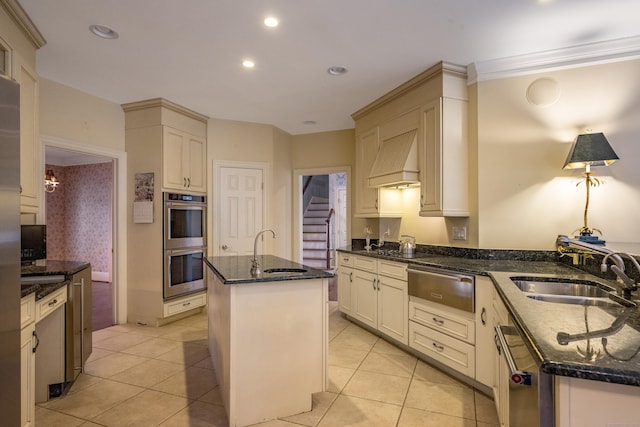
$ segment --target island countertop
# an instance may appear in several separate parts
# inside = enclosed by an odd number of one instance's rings
[[[262,255],[257,257],[260,261],[262,273],[255,276],[250,274],[253,256],[222,256],[208,257],[204,260],[214,274],[226,285],[233,285],[247,283],[268,282],[292,280],[320,279],[333,277],[333,274],[291,261],[286,259],[271,255]],[[266,271],[272,269],[278,270],[272,273]],[[296,270],[287,272],[282,270]]]

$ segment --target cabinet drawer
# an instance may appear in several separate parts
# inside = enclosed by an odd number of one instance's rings
[[[388,261],[380,260],[378,262],[378,274],[407,281],[407,264]]]
[[[201,307],[206,305],[206,293],[201,293],[196,295],[190,296],[166,303],[164,305],[164,317],[168,317],[177,314],[196,308]]]
[[[475,377],[475,350],[473,346],[467,343],[457,340],[439,332],[411,321],[409,323],[409,346],[414,349],[435,360],[471,378]]]
[[[31,293],[30,295],[26,296],[21,299],[21,314],[20,318],[21,324],[21,329],[35,321],[36,316],[35,311],[35,293]]]
[[[365,257],[357,256],[353,256],[353,267],[361,270],[370,272],[375,273],[377,272],[377,260],[374,258]]]
[[[353,267],[354,264],[353,259],[354,257],[352,255],[341,253],[339,253],[339,266],[352,267]]]
[[[65,304],[67,300],[67,288],[68,287],[64,286],[59,289],[43,298],[36,303],[36,322],[38,322],[57,309]]]
[[[423,300],[416,301],[415,297],[412,297],[409,303],[409,319],[420,324],[431,328],[457,339],[462,340],[470,344],[475,344],[475,321],[473,314],[446,307],[440,307],[436,304]]]

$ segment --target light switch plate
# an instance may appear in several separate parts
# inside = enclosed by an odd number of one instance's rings
[[[453,227],[453,240],[467,240],[467,232],[466,227]]]

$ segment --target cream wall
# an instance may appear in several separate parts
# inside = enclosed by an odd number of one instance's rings
[[[355,161],[355,129],[347,129],[336,131],[315,133],[296,135],[292,137],[293,142],[292,147],[292,161],[294,169],[306,169],[327,167],[350,166],[353,168]]]
[[[40,79],[40,131],[42,135],[53,136],[66,140],[114,150],[125,151],[124,126],[124,113],[120,105],[85,93],[53,81],[45,79]]]
[[[640,156],[640,81],[640,60],[635,60],[480,82],[477,86],[478,142],[478,240],[481,248],[553,249],[556,234],[570,234],[581,225],[585,199],[584,182],[575,187],[582,177],[582,170],[566,171],[562,169],[572,141],[589,127],[594,132],[603,132],[621,160],[608,167],[593,168],[593,175],[605,181],[604,185],[592,189],[589,210],[589,225],[602,230],[608,242],[640,242],[640,227],[636,225],[640,212],[640,172],[636,164]],[[560,98],[551,105],[534,105],[526,100],[527,89],[535,80],[548,77],[556,82]]]

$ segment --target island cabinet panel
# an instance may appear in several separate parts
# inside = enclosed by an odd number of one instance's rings
[[[233,284],[225,284],[209,270],[209,349],[229,421],[229,426],[245,426],[281,417],[306,412],[312,410],[312,394],[326,390],[326,380],[328,317],[328,279],[290,280]]]

